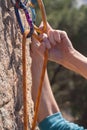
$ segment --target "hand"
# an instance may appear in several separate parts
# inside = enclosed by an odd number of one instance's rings
[[[32,50],[37,54],[33,54],[35,55],[40,54],[37,56],[41,56],[43,57],[44,52],[46,48],[49,50],[49,60],[51,60],[58,63],[63,65],[65,61],[69,59],[71,54],[74,52],[74,49],[71,42],[68,37],[66,33],[66,32],[58,30],[55,30],[51,28],[49,24],[47,26],[48,29],[46,30],[48,30],[47,35],[45,34],[40,35],[40,37],[44,40],[42,41],[44,42],[40,43],[34,39],[33,38]],[[39,27],[42,28],[42,25]]]
[[[70,55],[73,54],[74,50],[74,49],[71,42],[68,37],[66,32],[64,31],[56,30],[52,29],[50,25],[48,25],[48,38],[50,42],[51,46],[51,49],[49,51],[49,59],[56,62],[60,64],[64,64],[68,59],[69,57],[70,59]]]
[[[43,38],[43,42],[41,43],[37,43],[39,42],[34,40],[36,39],[33,39],[34,42],[33,43],[31,49],[32,47],[33,57],[32,56],[33,61],[37,58],[39,60],[40,66],[42,62],[43,64],[43,59],[44,59],[43,55],[46,48],[48,49],[49,53],[49,60],[51,60],[60,64],[67,68],[76,72],[80,74],[84,77],[87,78],[87,74],[86,70],[87,64],[87,58],[80,53],[76,50],[73,48],[72,44],[67,35],[66,32],[58,30],[56,30],[52,29],[48,24],[48,30],[47,35],[45,34],[39,36]]]

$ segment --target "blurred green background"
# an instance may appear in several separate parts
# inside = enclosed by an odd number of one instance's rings
[[[65,118],[69,120],[84,126],[86,129],[87,127],[87,80],[80,76],[80,75],[73,72],[64,68],[64,67],[58,65],[58,64],[51,62],[49,62],[48,65],[48,70],[50,81],[55,98]],[[85,5],[79,6],[79,5],[76,0],[43,0],[45,5],[47,16],[48,21],[50,24],[54,29],[58,29],[65,30],[67,33],[72,42],[73,46],[84,55],[87,56],[87,5]],[[38,13],[39,15],[37,17],[39,23],[40,19],[40,13],[38,9]],[[81,1],[79,0],[78,0],[79,2]]]

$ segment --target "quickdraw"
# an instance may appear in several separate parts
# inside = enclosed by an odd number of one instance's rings
[[[22,34],[24,34],[25,30],[23,26],[19,12],[19,9],[22,9],[24,12],[28,23],[30,28],[30,31],[27,37],[31,37],[34,31],[33,22],[28,11],[26,7],[26,5],[28,1],[21,2],[20,0],[19,0],[15,2],[13,2],[13,0],[12,1],[12,3],[13,3],[16,16],[20,29]]]
[[[28,116],[27,99],[27,94],[26,77],[26,38],[28,37],[32,37],[36,38],[40,43],[43,39],[40,39],[36,33],[34,31],[35,29],[37,33],[47,33],[47,22],[45,10],[44,5],[42,1],[43,0],[31,0],[31,2],[29,3],[31,10],[33,16],[31,20],[30,15],[26,7],[26,5],[28,2],[28,0],[24,0],[24,2],[23,2],[20,0],[11,0],[12,4],[13,4],[17,20],[19,24],[20,29],[23,36],[22,43],[22,57],[23,73],[23,95],[24,105],[23,103],[24,107],[24,130],[28,130]],[[47,65],[48,55],[48,51],[47,48],[44,54],[44,61],[42,69],[41,77],[39,86],[38,91],[35,107],[35,112],[33,121],[32,126],[32,130],[34,130],[36,125],[37,120],[38,112],[40,101],[41,94],[43,81],[44,80],[45,70]],[[35,23],[35,10],[34,8],[36,3],[38,3],[39,7],[41,11],[42,18],[43,24],[43,29],[40,30],[34,23]],[[26,30],[25,29],[23,26],[20,15],[19,10],[20,9],[22,9],[24,11],[27,21],[29,25],[30,29]]]

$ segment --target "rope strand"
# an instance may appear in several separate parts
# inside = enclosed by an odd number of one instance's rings
[[[32,124],[32,129],[30,130],[34,130],[36,125],[37,119],[39,108],[40,103],[41,95],[43,84],[45,73],[46,68],[48,59],[48,51],[47,48],[44,54],[44,61],[43,65],[42,70],[40,81],[40,82],[39,86],[36,100],[35,109],[34,118]],[[46,14],[43,2],[41,1],[43,0],[37,0],[41,11],[43,23],[43,29],[42,33],[47,33],[47,23]],[[43,40],[39,40],[40,42]]]
[[[22,80],[23,84],[23,107],[24,105],[23,109],[24,113],[23,111],[24,117],[24,130],[28,130],[28,111],[27,100],[28,102],[27,95],[27,81],[26,76],[27,78],[26,71],[26,40],[27,36],[29,33],[29,31],[25,31],[23,35],[22,42],[22,59],[23,73],[23,82]]]
[[[43,65],[42,70],[40,81],[39,88],[38,87],[38,92],[36,100],[35,109],[34,117],[32,125],[32,130],[34,130],[36,125],[38,113],[40,102],[41,94],[43,85],[44,75],[45,77],[45,72],[47,64],[48,58],[48,50],[46,50],[44,54],[44,61]]]
[[[23,102],[24,110],[23,108],[24,112],[24,130],[28,130],[28,113],[27,98],[27,84],[26,75],[27,77],[26,72],[26,38],[29,37],[33,36],[35,38],[40,42],[43,40],[39,38],[38,35],[33,32],[34,30],[35,29],[37,33],[47,33],[47,23],[45,10],[44,5],[42,1],[43,0],[31,0],[32,4],[34,4],[38,2],[40,10],[41,10],[42,19],[43,23],[43,28],[42,32],[37,26],[36,28],[33,24],[34,21],[31,18],[30,20],[30,16],[25,5],[25,3],[22,3],[21,0],[19,0],[15,2],[12,0],[11,0],[14,6],[15,12],[19,26],[21,30],[22,36],[23,34],[22,45],[22,58],[23,74]],[[34,119],[32,125],[32,130],[34,130],[36,125],[38,113],[40,101],[42,89],[44,77],[47,64],[48,56],[48,50],[46,50],[44,56],[44,61],[42,69],[41,77],[39,87],[38,93],[36,101],[35,110]],[[26,31],[25,32],[25,28],[23,26],[20,15],[19,10],[20,8],[24,10],[26,17],[28,23],[30,27],[30,30]],[[35,16],[34,7],[32,10],[33,13],[32,13],[34,17],[33,17],[35,21]]]

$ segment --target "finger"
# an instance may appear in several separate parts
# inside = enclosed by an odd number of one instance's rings
[[[45,44],[45,48],[50,49],[51,49],[51,45],[49,40],[47,34],[41,34],[40,37],[41,38],[44,40],[40,43],[43,44]]]
[[[34,51],[38,51],[39,46],[40,48],[41,43],[34,38],[32,38],[31,48],[32,52]]]
[[[55,46],[56,44],[56,42],[54,38],[54,34],[53,30],[50,30],[48,33],[48,37],[51,44],[51,45]]]
[[[54,30],[53,32],[54,36],[54,40],[59,43],[61,42],[60,33],[58,30]]]
[[[49,49],[47,50],[51,49],[51,45],[48,39],[47,38],[43,40],[42,44],[46,45],[45,46],[45,48]]]
[[[45,44],[47,44],[47,47],[49,49],[51,48],[51,43],[50,42],[54,41],[52,39],[55,39],[53,38],[49,40],[49,38],[48,35],[44,33],[44,34],[41,34],[39,36],[40,39],[42,39],[42,42],[44,42]],[[52,36],[50,36],[51,37],[54,35],[52,34]],[[50,34],[49,34],[50,35]],[[48,43],[48,44],[47,43]]]
[[[40,46],[38,48],[38,53],[41,55],[43,55],[45,51],[46,48],[44,42],[42,42]]]
[[[39,42],[34,38],[32,38],[32,42],[31,47],[32,52],[36,52],[42,55],[43,55],[47,47],[48,50],[49,48],[50,50],[51,46],[46,34],[42,35],[42,34],[38,37],[41,37],[43,40],[41,43]]]
[[[52,28],[48,22],[47,24],[47,28],[48,32],[50,30],[52,30]]]
[[[66,43],[71,42],[69,39],[69,38],[66,32],[64,31],[60,31],[60,34],[61,42]]]
[[[43,20],[40,24],[39,28],[42,29],[43,29]]]
[[[52,29],[52,28],[48,22],[47,23],[47,29],[48,31]],[[39,27],[40,28],[42,28],[44,26],[43,21],[42,21]]]

